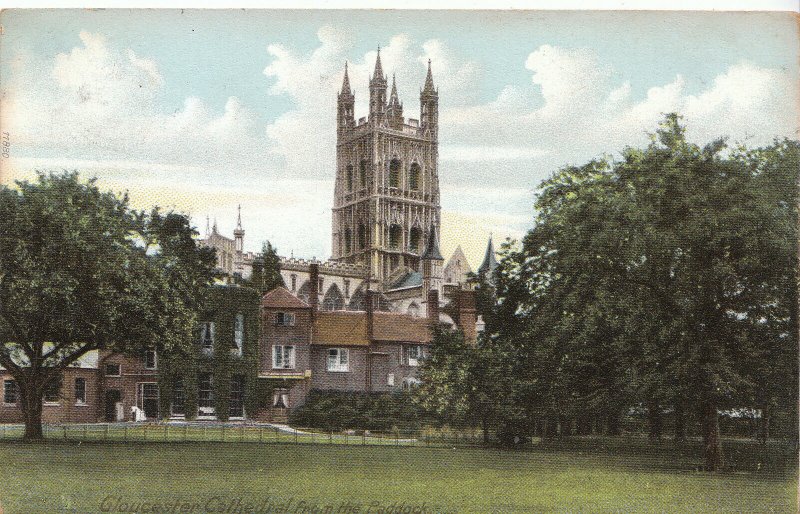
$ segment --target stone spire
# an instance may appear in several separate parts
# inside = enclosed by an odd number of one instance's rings
[[[233,232],[234,236],[235,244],[235,248],[237,252],[243,252],[243,238],[245,233],[242,226],[241,217],[241,206],[239,203],[238,208],[237,225]]]
[[[429,58],[428,62],[428,66],[426,79],[423,90],[423,94],[432,94],[434,95],[438,93],[435,89],[432,76],[431,64],[431,60]]]
[[[438,246],[438,240],[435,227],[431,227],[426,247],[422,256],[421,255],[421,259],[426,260],[435,260],[444,261]]]
[[[391,89],[389,103],[390,107],[399,105],[399,98],[397,93],[396,84],[396,80],[394,72],[393,75],[392,85]]]
[[[341,90],[342,93],[350,95],[352,92],[350,85],[348,71],[348,64],[345,60],[345,66],[343,82]]]
[[[381,80],[385,81],[385,77],[383,73],[381,61],[380,56],[380,47],[378,47],[377,52],[377,56],[373,75],[372,80]]]
[[[493,244],[492,236],[490,235],[488,242],[486,251],[484,259],[481,265],[478,269],[479,274],[491,275],[498,266],[498,263],[496,259],[495,252]]]

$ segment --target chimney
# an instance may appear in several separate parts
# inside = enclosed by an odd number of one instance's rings
[[[472,290],[461,290],[457,292],[457,311],[458,325],[464,334],[465,340],[468,344],[475,345],[477,341],[477,333],[476,324],[477,320],[476,309],[476,293]]]
[[[309,263],[309,270],[310,276],[309,280],[310,284],[309,301],[312,317],[314,317],[318,307],[319,272],[319,267],[318,263]]]
[[[427,294],[427,313],[428,319],[430,324],[435,325],[439,324],[439,300],[438,291],[435,289],[430,289]]]
[[[368,288],[365,292],[365,300],[366,322],[366,336],[368,341],[372,342],[374,334],[374,292]]]

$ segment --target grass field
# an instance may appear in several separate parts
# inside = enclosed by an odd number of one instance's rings
[[[516,451],[469,448],[459,449],[368,446],[182,442],[178,443],[50,442],[34,446],[10,441],[0,443],[0,498],[7,514],[55,512],[154,512],[163,512],[219,512],[414,512],[413,507],[424,507],[429,512],[523,512],[554,511],[585,512],[796,512],[797,462],[786,463],[776,472],[739,471],[713,475],[694,470],[693,452],[677,452],[666,446],[648,452],[646,445],[621,441],[629,451],[593,441],[574,441]],[[735,452],[741,469],[752,468],[754,462]]]

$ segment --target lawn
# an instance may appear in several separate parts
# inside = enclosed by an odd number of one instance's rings
[[[563,444],[517,451],[470,448],[424,448],[408,447],[185,442],[138,443],[51,441],[37,446],[8,441],[0,443],[0,497],[6,514],[56,512],[152,512],[154,503],[158,512],[415,512],[412,507],[425,507],[428,512],[526,512],[549,511],[592,512],[796,512],[797,479],[796,463],[776,472],[739,471],[713,475],[693,470],[693,461],[681,453],[662,450],[622,452],[591,442]]]

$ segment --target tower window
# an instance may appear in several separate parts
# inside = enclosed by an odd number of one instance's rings
[[[360,177],[360,188],[366,188],[367,184],[367,168],[368,164],[366,160],[360,160],[360,167],[359,171]]]
[[[365,249],[366,247],[366,228],[364,224],[363,223],[359,225],[358,230],[358,240],[359,248],[361,249]]]
[[[397,159],[393,159],[390,161],[389,172],[389,186],[393,188],[400,188],[400,177],[401,161]]]
[[[398,225],[391,225],[389,231],[389,247],[392,249],[399,249],[401,246],[402,232],[402,228]]]
[[[352,249],[352,237],[350,228],[349,227],[345,229],[345,253],[347,254],[351,253]]]
[[[352,165],[348,165],[346,170],[347,190],[351,192],[353,191],[353,184],[354,172],[353,167]]]
[[[409,237],[409,250],[414,253],[420,253],[421,231],[418,227],[414,227],[410,230]]]
[[[420,168],[417,163],[413,163],[410,168],[409,177],[409,189],[415,191],[419,189]]]

